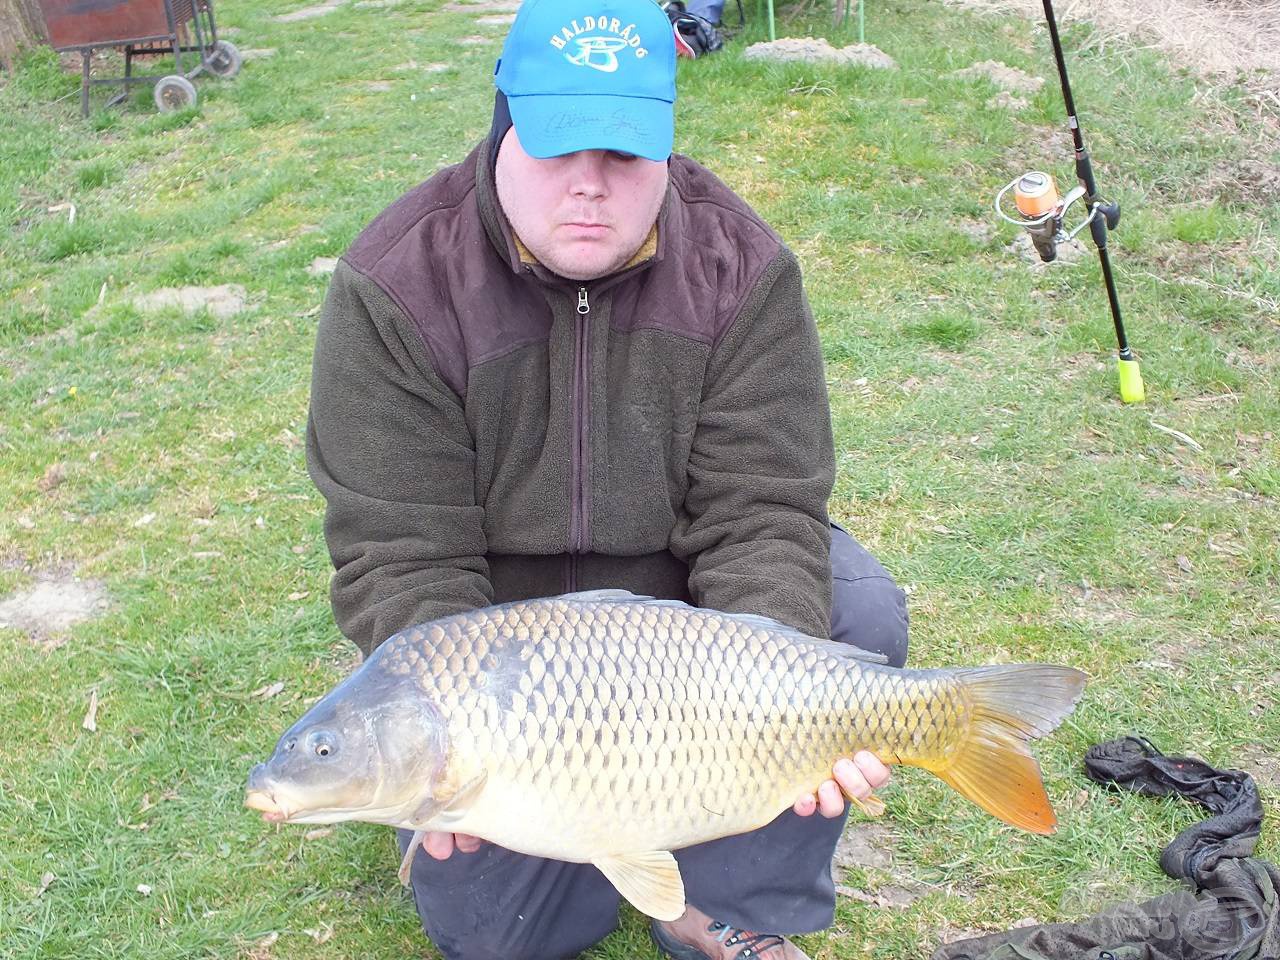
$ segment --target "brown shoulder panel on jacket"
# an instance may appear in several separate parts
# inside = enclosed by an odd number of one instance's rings
[[[670,208],[659,238],[661,260],[668,275],[666,283],[674,285],[687,302],[670,305],[666,317],[636,314],[631,322],[636,326],[655,326],[690,335],[715,345],[737,318],[746,299],[784,247],[780,238],[745,202],[710,171],[688,157],[675,154],[670,163],[671,185],[680,202],[667,204]]]
[[[529,287],[502,259],[487,236],[476,206],[476,178],[481,145],[459,164],[438,173],[394,202],[363,231],[344,256],[350,265],[378,285],[410,319],[430,353],[438,375],[460,396],[466,395],[469,368],[477,362],[518,345],[545,339],[550,328],[551,312],[540,297],[529,297]]]

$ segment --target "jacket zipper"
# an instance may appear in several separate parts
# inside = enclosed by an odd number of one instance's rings
[[[575,328],[575,355],[573,399],[575,406],[574,416],[577,426],[573,440],[571,481],[572,485],[569,550],[575,554],[584,552],[587,540],[588,512],[587,500],[589,444],[589,371],[590,364],[589,333],[590,302],[587,288],[581,285],[578,289]]]

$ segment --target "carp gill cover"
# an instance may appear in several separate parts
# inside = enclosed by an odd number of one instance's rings
[[[684,889],[672,850],[764,826],[829,777],[835,759],[868,748],[885,762],[926,768],[996,817],[1031,832],[1052,833],[1056,820],[1026,742],[1053,731],[1081,696],[1086,676],[1073,668],[1033,664],[914,671],[880,666],[854,647],[812,638],[764,617],[729,614],[607,590],[503,604],[427,623],[394,635],[282,736],[270,760],[252,770],[245,803],[275,822],[322,823],[357,820],[410,829],[462,832],[529,855],[595,864],[634,906],[657,919],[674,920],[685,910]],[[415,837],[400,871],[404,879],[420,837]],[[608,811],[593,801],[603,792],[612,799]]]

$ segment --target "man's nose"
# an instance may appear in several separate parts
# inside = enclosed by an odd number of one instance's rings
[[[583,150],[570,155],[570,175],[569,184],[570,192],[576,197],[593,200],[601,199],[609,193],[605,172],[606,152],[601,150]]]

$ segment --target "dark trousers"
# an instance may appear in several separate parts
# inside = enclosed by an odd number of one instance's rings
[[[437,862],[420,851],[415,857],[411,878],[414,900],[427,935],[448,960],[548,960],[575,956],[616,928],[619,894],[594,866],[530,857],[486,843],[476,852]],[[790,934],[819,930],[831,925],[834,911],[834,893],[829,864],[846,818],[800,817],[788,810],[764,828],[676,851],[689,902],[717,920],[758,931]],[[892,666],[903,666],[907,652],[907,615],[904,595],[880,564],[841,528],[832,526],[833,600],[832,639],[886,654]],[[408,831],[398,831],[402,853],[412,837]]]

